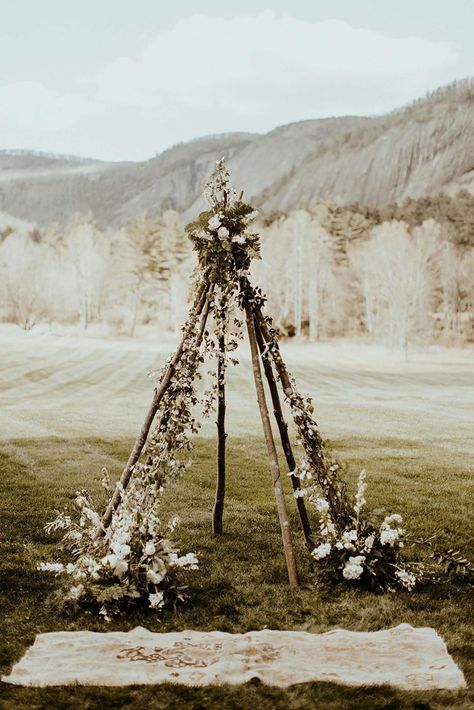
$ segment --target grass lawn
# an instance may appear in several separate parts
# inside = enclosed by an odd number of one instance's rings
[[[322,632],[337,627],[358,630],[377,630],[403,623],[433,627],[443,636],[454,659],[464,672],[469,688],[474,687],[472,588],[458,583],[434,585],[415,592],[375,596],[343,587],[329,588],[316,585],[302,541],[286,478],[303,587],[295,594],[288,587],[273,492],[257,416],[249,363],[244,351],[241,365],[229,377],[228,497],[226,503],[224,537],[215,540],[210,534],[215,465],[211,423],[196,442],[193,468],[166,492],[163,515],[179,512],[182,522],[177,532],[182,550],[201,554],[201,571],[188,576],[191,604],[163,617],[135,613],[106,625],[88,614],[73,618],[61,616],[47,601],[56,584],[54,577],[35,571],[38,562],[52,558],[55,541],[44,533],[43,525],[83,487],[98,493],[101,467],[119,474],[150,399],[151,384],[144,375],[148,368],[159,367],[170,348],[170,343],[128,341],[124,343],[0,331],[0,615],[1,620],[0,673],[7,674],[39,632],[80,629],[125,630],[141,625],[156,631],[191,629],[243,632],[264,627]],[[329,437],[340,458],[350,464],[349,481],[353,484],[361,467],[368,469],[368,506],[402,514],[406,528],[422,539],[437,533],[440,547],[454,545],[471,558],[473,537],[474,369],[472,355],[448,351],[414,354],[407,364],[378,351],[331,346],[284,346],[285,355],[303,390],[314,396],[322,433]],[[473,708],[474,691],[404,693],[387,687],[354,689],[325,683],[298,685],[284,691],[253,682],[246,685],[193,689],[177,686],[31,689],[0,684],[0,708],[233,708],[254,710],[280,708]]]
[[[288,589],[272,489],[261,440],[247,438],[229,440],[229,492],[226,510],[226,535],[216,540],[209,535],[213,493],[214,441],[202,438],[196,443],[194,469],[170,490],[164,506],[171,512],[179,510],[182,520],[179,533],[182,549],[201,552],[201,572],[189,575],[192,604],[174,613],[166,612],[163,617],[136,613],[106,626],[88,614],[74,619],[62,617],[48,605],[47,596],[55,588],[54,578],[34,570],[38,561],[49,557],[54,547],[42,528],[56,508],[68,503],[77,488],[87,486],[97,491],[97,472],[104,464],[117,474],[130,446],[131,440],[65,439],[58,438],[11,441],[0,446],[2,517],[4,528],[1,544],[1,615],[4,620],[0,661],[3,674],[20,657],[38,632],[81,629],[100,630],[128,630],[139,624],[156,631],[192,629],[242,632],[263,627],[321,632],[338,626],[355,630],[376,630],[407,622],[417,626],[431,626],[444,636],[449,650],[465,674],[469,687],[474,684],[474,664],[471,657],[472,611],[469,607],[469,587],[451,584],[438,585],[409,594],[377,596],[341,588],[331,589],[315,587],[300,538],[297,534],[300,568],[305,585],[297,595]],[[351,689],[331,684],[309,684],[294,686],[285,691],[251,683],[244,686],[200,689],[167,686],[133,687],[122,689],[84,688],[32,689],[1,685],[3,708],[136,707],[167,708],[402,708],[473,707],[474,693],[430,692],[403,693],[390,688]],[[420,537],[439,532],[441,543],[455,539],[466,552],[472,539],[472,522],[467,515],[472,488],[471,478],[451,453],[441,455],[407,441],[385,441],[355,438],[334,442],[344,459],[354,464],[354,473],[364,463],[370,476],[369,505],[404,511],[407,527]]]

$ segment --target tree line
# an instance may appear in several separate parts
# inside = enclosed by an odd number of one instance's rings
[[[341,206],[321,203],[312,213],[303,210],[268,216],[255,224],[261,235],[263,260],[255,264],[255,276],[269,296],[269,308],[281,333],[315,340],[339,337],[366,338],[402,349],[415,342],[465,343],[474,341],[474,197],[463,191],[454,197],[442,196],[409,200],[403,205],[389,205],[379,210],[359,205]],[[75,218],[65,227],[32,228],[15,220],[0,227],[0,319],[28,329],[40,322],[86,329],[96,324],[124,334],[135,335],[137,328],[150,323],[160,329],[176,329],[185,314],[188,282],[193,269],[193,257],[180,215],[170,210],[157,217],[142,215],[122,229],[99,230],[91,218]]]

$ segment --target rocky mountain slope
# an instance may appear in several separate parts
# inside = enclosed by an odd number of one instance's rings
[[[235,187],[244,187],[246,196],[264,213],[311,207],[324,199],[343,204],[358,202],[376,206],[444,191],[453,192],[463,188],[474,190],[474,80],[465,80],[444,88],[402,109],[382,117],[349,117],[309,120],[280,127],[266,134],[233,133],[203,138],[178,145],[144,163],[111,163],[21,152],[0,152],[0,211],[41,225],[53,221],[65,222],[74,214],[91,213],[101,226],[123,224],[142,212],[157,214],[170,207],[189,217],[202,207],[201,190],[216,158],[226,156]]]

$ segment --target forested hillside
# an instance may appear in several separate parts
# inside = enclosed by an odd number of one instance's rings
[[[201,207],[202,187],[216,159],[225,155],[235,185],[244,187],[248,199],[256,204],[262,214],[297,209],[314,209],[322,200],[344,205],[356,202],[379,208],[394,202],[403,203],[408,199],[472,189],[474,182],[474,81],[467,79],[439,90],[407,107],[381,117],[349,117],[309,120],[280,127],[264,135],[239,133],[207,137],[176,146],[143,163],[107,163],[63,157],[0,153],[0,211],[44,226],[54,221],[64,224],[75,214],[92,216],[101,228],[124,225],[144,211],[155,217],[170,208],[190,219]]]
[[[255,276],[269,295],[269,307],[282,334],[301,335],[317,340],[335,337],[367,338],[403,349],[414,343],[438,341],[449,345],[474,341],[474,196],[464,191],[453,197],[411,199],[400,205],[394,203],[380,209],[356,204],[344,207],[322,201],[311,210],[295,210],[260,216],[255,226],[261,234],[263,260],[254,264]],[[143,325],[152,324],[159,330],[177,328],[184,315],[189,278],[193,268],[193,257],[182,217],[176,211],[166,210],[158,217],[140,215],[121,228],[100,228],[91,218],[74,218],[64,227],[57,224],[41,227],[0,215],[0,318],[27,329],[42,321],[53,327],[100,327],[114,333],[132,335]]]

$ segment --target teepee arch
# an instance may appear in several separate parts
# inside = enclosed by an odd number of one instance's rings
[[[256,213],[229,185],[229,176],[223,160],[219,160],[205,191],[211,208],[186,228],[198,258],[193,299],[179,345],[164,367],[143,424],[122,474],[103,516],[98,536],[104,535],[132,478],[139,475],[149,488],[151,499],[170,477],[177,475],[185,466],[179,455],[190,446],[186,433],[198,428],[191,412],[198,399],[193,386],[205,348],[217,358],[217,371],[211,397],[217,401],[217,459],[216,492],[212,518],[214,535],[222,534],[226,476],[225,463],[226,432],[225,427],[225,374],[230,352],[235,349],[244,321],[249,342],[256,393],[271,472],[289,581],[292,587],[297,587],[299,583],[294,549],[281,472],[264,385],[266,379],[276,422],[292,485],[306,543],[310,550],[313,545],[311,527],[301,490],[300,481],[280,398],[279,386],[290,407],[299,440],[303,447],[309,478],[314,477],[330,506],[332,517],[340,531],[345,528],[349,514],[344,484],[326,458],[317,425],[312,416],[311,402],[299,394],[280,353],[277,333],[269,316],[264,314],[266,298],[259,288],[252,285],[249,272],[251,260],[259,257],[259,235],[247,230]]]

